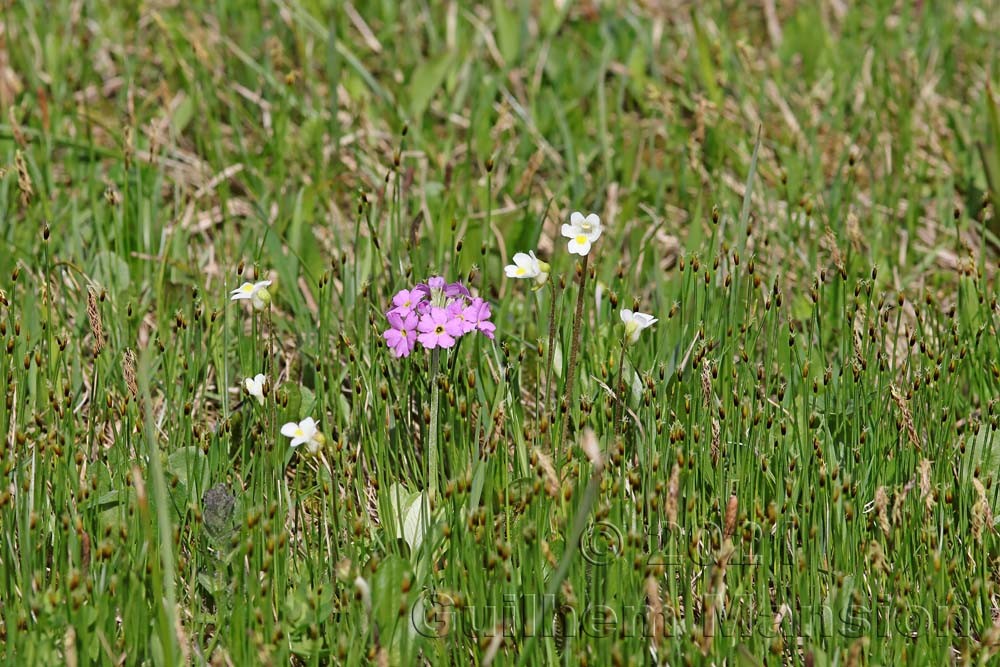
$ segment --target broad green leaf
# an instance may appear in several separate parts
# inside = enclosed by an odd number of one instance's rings
[[[176,134],[182,133],[194,117],[195,109],[194,99],[190,95],[186,95],[177,106],[171,119],[172,131]]]
[[[314,415],[312,414],[316,404],[316,398],[314,392],[307,387],[303,386],[300,387],[301,397],[301,404],[299,410],[300,420]]]
[[[413,71],[408,85],[409,111],[414,120],[419,119],[424,113],[430,101],[442,84],[452,65],[453,59],[451,54],[443,54],[430,60],[423,62]]]
[[[209,472],[207,458],[197,446],[187,446],[174,451],[168,455],[165,471],[168,481],[174,476],[178,477],[179,483],[170,490],[173,502],[177,507],[182,508],[199,497],[202,492],[207,489],[209,478]]]
[[[418,554],[424,535],[424,521],[430,522],[430,508],[425,493],[419,493],[412,497],[409,504],[405,509],[402,530],[403,537],[409,546],[412,554]]]
[[[697,17],[693,16],[693,25],[696,38],[695,42],[699,77],[709,97],[714,104],[722,105],[722,92],[718,85],[712,48],[712,43]]]
[[[987,122],[986,141],[977,143],[991,199],[995,208],[1000,202],[1000,108],[994,96],[992,87],[987,81],[986,92]],[[1000,216],[995,215],[991,217],[989,229],[994,234],[1000,236]]]
[[[90,269],[90,275],[94,282],[113,293],[122,293],[129,287],[131,280],[130,269],[125,260],[115,253],[109,250],[98,252],[94,257]]]
[[[505,0],[493,0],[494,16],[497,28],[497,41],[500,52],[504,59],[505,63],[508,67],[513,66],[517,58],[520,46],[520,28],[517,15],[507,7]]]

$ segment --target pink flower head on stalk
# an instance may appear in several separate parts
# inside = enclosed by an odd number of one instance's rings
[[[409,312],[404,315],[394,309],[389,311],[386,315],[391,328],[384,332],[383,336],[396,358],[405,357],[409,355],[415,347],[417,335],[415,330],[418,324],[418,316],[413,312]]]
[[[409,290],[401,290],[393,297],[392,307],[385,313],[390,327],[382,335],[396,358],[408,356],[419,342],[425,349],[452,348],[463,335],[478,331],[493,340],[496,328],[490,320],[491,312],[489,304],[479,297],[473,298],[467,287],[458,282],[447,283],[443,277],[435,276]]]

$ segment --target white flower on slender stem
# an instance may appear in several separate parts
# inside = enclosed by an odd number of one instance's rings
[[[625,332],[629,342],[634,343],[638,340],[641,330],[648,328],[659,320],[651,315],[639,312],[634,312],[628,309],[621,309],[620,316],[625,326]]]
[[[308,417],[300,422],[290,422],[283,425],[280,431],[282,435],[291,439],[291,447],[297,447],[304,443],[309,454],[317,454],[325,443],[325,436],[318,429],[315,421],[312,417]]]
[[[259,404],[263,405],[265,400],[264,389],[266,382],[266,376],[263,374],[258,374],[252,378],[246,378],[244,381],[244,386],[248,394],[256,399]]]
[[[254,309],[259,311],[265,309],[270,304],[271,296],[267,288],[273,282],[269,280],[265,280],[254,283],[245,282],[239,287],[231,292],[231,300],[250,300]]]
[[[569,239],[568,247],[569,253],[584,256],[589,254],[593,243],[597,241],[602,234],[603,229],[600,217],[596,214],[592,213],[586,216],[579,212],[575,212],[571,215],[569,224],[563,224],[561,228],[561,235]]]
[[[533,251],[529,251],[529,253],[516,253],[513,258],[514,264],[505,266],[505,273],[507,277],[519,279],[534,279],[538,285],[543,285],[547,279],[550,268],[548,264],[537,259]]]

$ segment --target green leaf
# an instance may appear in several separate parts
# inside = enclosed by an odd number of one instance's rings
[[[193,118],[195,110],[194,99],[190,96],[185,96],[177,106],[171,119],[172,130],[175,134],[179,134],[183,132]]]
[[[300,420],[311,416],[316,404],[316,398],[314,392],[305,386],[300,387],[301,397],[301,403],[299,411]]]
[[[405,509],[402,524],[402,536],[409,546],[412,554],[418,553],[423,539],[425,518],[429,521],[430,508],[425,493],[420,493],[413,496],[409,504]]]
[[[109,250],[105,250],[96,254],[91,265],[90,274],[94,282],[114,293],[122,293],[129,287],[131,280],[129,265],[117,254]]]
[[[410,103],[409,108],[412,117],[417,120],[422,116],[428,105],[449,72],[453,62],[453,55],[448,53],[424,62],[415,69],[411,76],[408,88],[408,95]]]
[[[978,143],[978,148],[989,190],[991,199],[995,207],[1000,201],[1000,105],[998,105],[993,93],[992,86],[987,82],[986,90],[987,124],[986,141]],[[993,234],[1000,236],[1000,216],[993,216],[989,228]]]
[[[717,105],[722,105],[722,92],[718,85],[711,43],[708,36],[697,17],[693,15],[693,25],[695,33],[698,74],[707,93],[712,102]]]
[[[520,28],[517,15],[507,7],[505,0],[494,0],[493,5],[497,31],[497,41],[500,52],[507,66],[512,66],[516,60],[520,49]]]
[[[646,49],[642,45],[637,43],[633,47],[626,64],[629,73],[630,81],[630,86],[634,95],[639,96],[643,95],[647,79],[646,72],[648,61]]]
[[[303,402],[303,388],[299,385],[291,383],[283,383],[278,391],[278,404],[287,406],[281,411],[281,423],[293,421],[299,421]]]
[[[179,479],[178,485],[170,489],[173,502],[178,507],[184,507],[191,501],[196,499],[208,487],[209,477],[209,471],[207,459],[200,449],[195,446],[189,446],[178,449],[168,455],[165,471],[168,482],[173,475]]]
[[[387,636],[393,636],[388,630],[394,626],[398,619],[398,615],[403,577],[409,569],[408,563],[398,555],[392,554],[380,562],[371,582],[372,604],[372,613],[381,631]]]

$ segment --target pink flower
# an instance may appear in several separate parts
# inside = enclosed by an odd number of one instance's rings
[[[410,314],[413,310],[418,310],[426,295],[423,291],[416,288],[412,290],[401,290],[394,296],[392,301],[394,308],[389,312],[395,312],[403,316]]]
[[[409,312],[404,315],[392,309],[386,315],[391,328],[384,332],[383,336],[396,358],[405,357],[411,353],[415,346],[417,336],[415,330],[419,320],[415,313]]]
[[[475,322],[468,319],[465,312],[468,307],[464,300],[455,300],[447,306],[447,310],[450,317],[461,325],[463,335],[471,332],[475,330],[476,326]]]
[[[420,284],[415,287],[415,290],[425,290],[429,293],[438,292],[442,293],[446,298],[455,298],[460,296],[471,297],[469,290],[461,282],[446,283],[444,278],[440,276],[434,276],[429,278],[426,284]]]
[[[447,298],[454,298],[462,296],[471,297],[471,293],[469,292],[468,288],[459,282],[455,282],[446,285],[444,288],[444,293]]]
[[[464,309],[463,316],[466,323],[472,327],[468,331],[478,330],[484,334],[488,339],[494,339],[495,325],[489,320],[491,316],[490,304],[481,298],[477,297]]]
[[[427,349],[433,349],[437,347],[450,348],[455,345],[455,339],[463,334],[463,324],[451,316],[445,308],[433,307],[428,312],[420,318],[417,328],[421,332],[418,337],[419,342]]]

